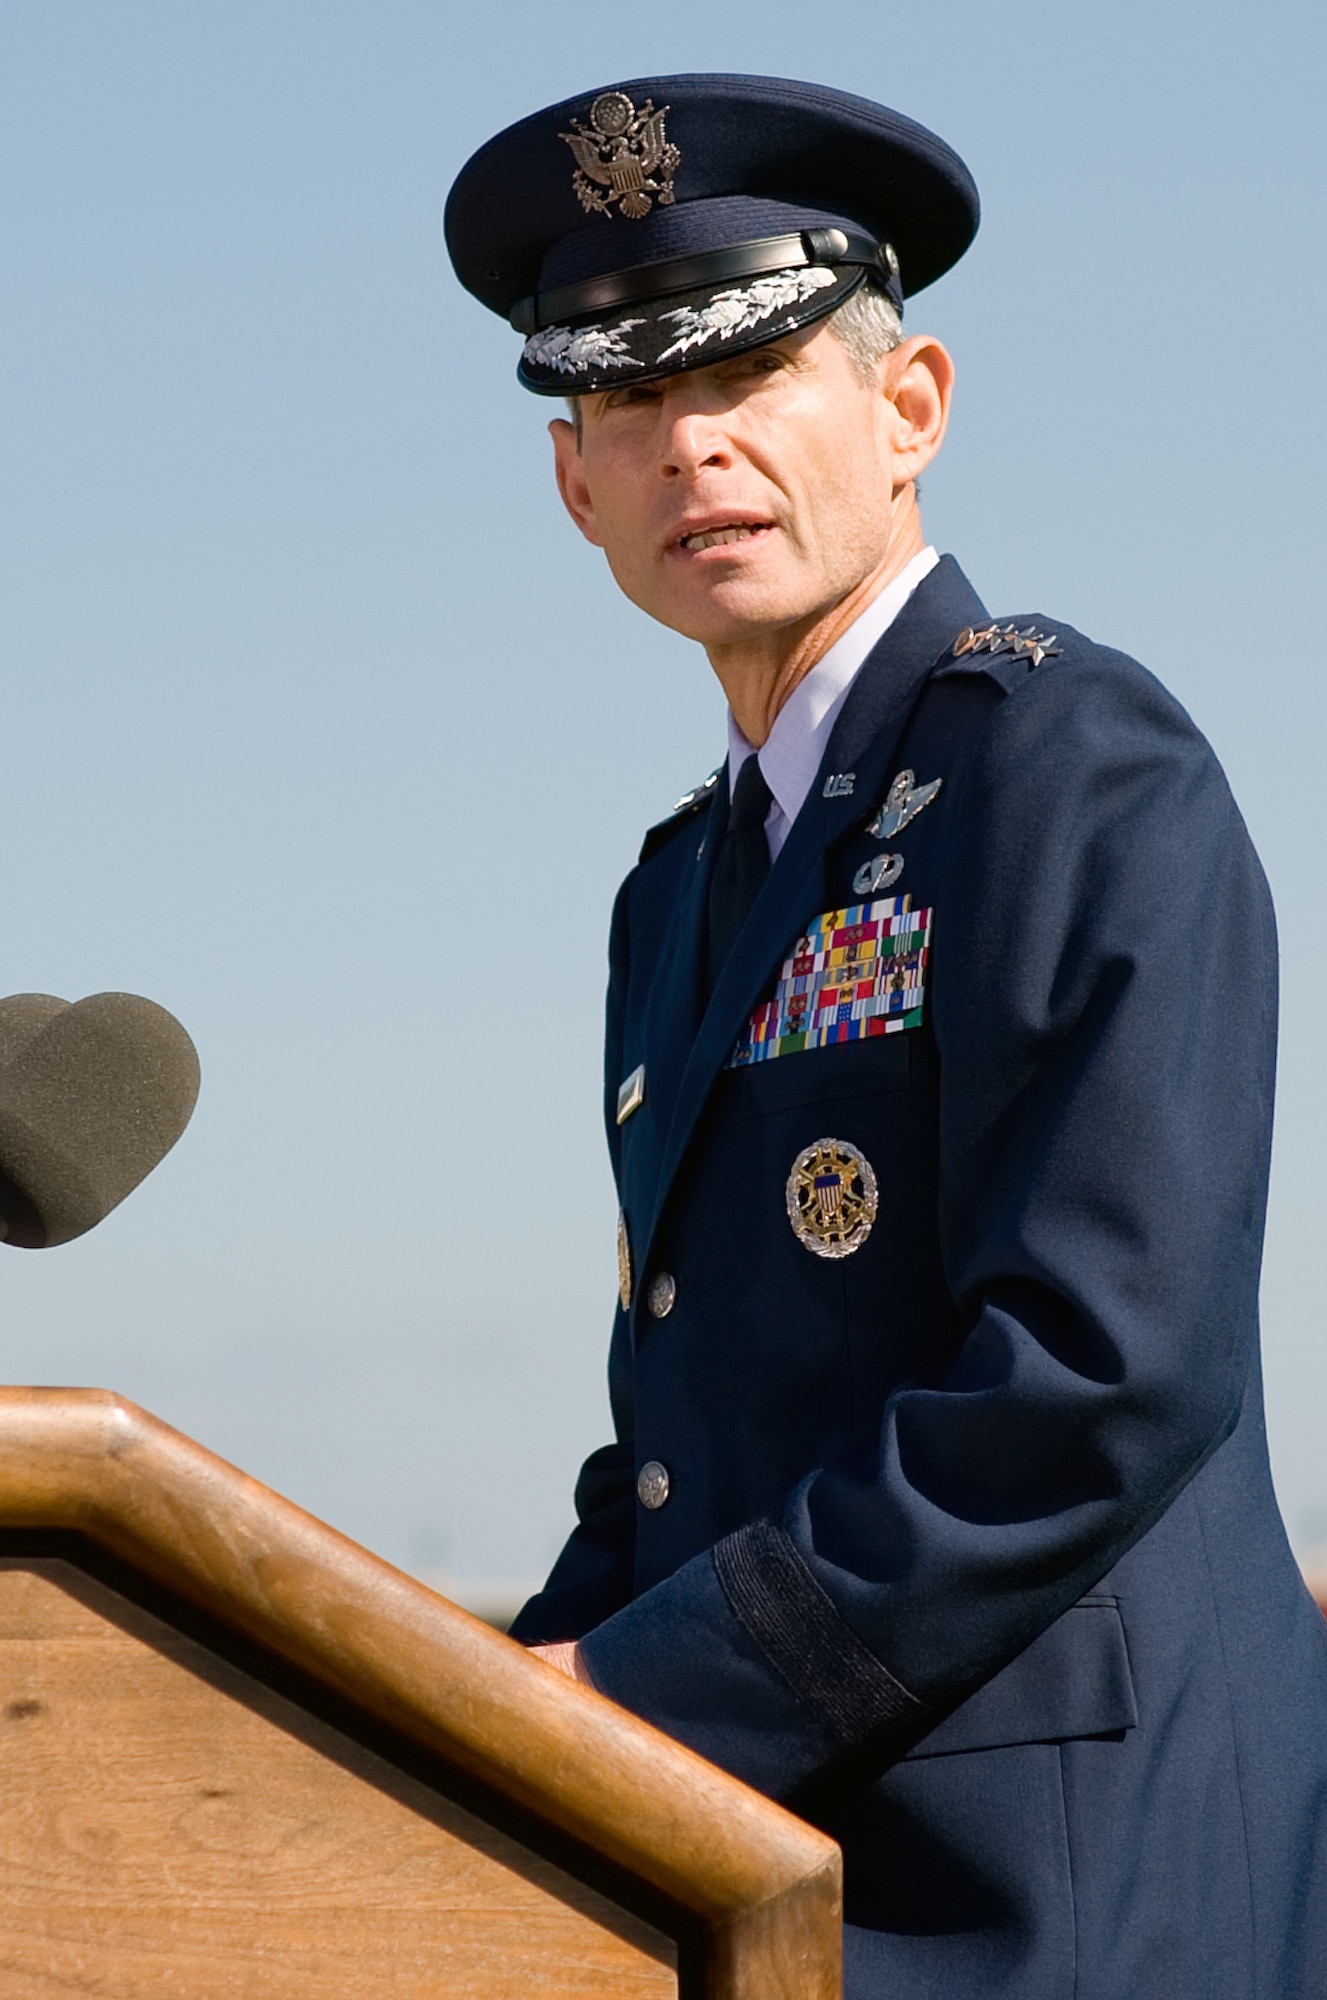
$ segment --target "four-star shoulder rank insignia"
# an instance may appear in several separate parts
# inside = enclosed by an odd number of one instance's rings
[[[957,658],[969,653],[985,652],[994,655],[1009,651],[1017,657],[1028,657],[1035,669],[1045,658],[1063,652],[1055,643],[1056,634],[1044,634],[1031,625],[1020,632],[1012,622],[1002,627],[994,624],[981,629],[969,627],[959,634],[953,645],[953,656]]]
[[[941,789],[943,780],[938,778],[922,786],[916,786],[914,771],[908,769],[900,772],[893,781],[882,805],[866,829],[873,836],[882,839],[891,839],[933,801]]]
[[[669,841],[689,817],[707,807],[718,785],[722,772],[721,766],[700,785],[685,793],[676,803],[666,818],[647,829],[639,854],[640,862],[646,861]]]
[[[672,807],[672,817],[689,810],[698,804],[712,792],[717,785],[722,767],[719,767],[706,778],[702,784],[683,794]]]

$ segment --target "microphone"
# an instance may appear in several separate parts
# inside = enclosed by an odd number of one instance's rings
[[[151,1172],[184,1132],[198,1095],[200,1073],[196,1049],[184,1028],[167,1010],[140,996],[105,992],[71,1003],[46,994],[19,994],[0,999],[0,1240],[19,1248],[51,1248],[91,1230]]]

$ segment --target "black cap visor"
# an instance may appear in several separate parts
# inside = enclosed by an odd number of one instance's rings
[[[528,338],[516,373],[524,386],[537,394],[568,396],[600,393],[633,382],[645,383],[697,368],[761,347],[830,315],[859,289],[868,275],[864,265],[804,264],[718,284],[711,283],[541,328]]]

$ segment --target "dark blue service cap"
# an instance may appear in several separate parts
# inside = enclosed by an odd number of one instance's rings
[[[446,203],[443,232],[457,275],[470,292],[527,336],[517,375],[537,394],[579,394],[664,376],[755,347],[824,317],[870,280],[899,306],[957,262],[977,231],[980,204],[972,177],[954,151],[924,127],[877,103],[826,87],[763,76],[683,75],[631,80],[566,100],[510,127],[477,151],[458,175]]]

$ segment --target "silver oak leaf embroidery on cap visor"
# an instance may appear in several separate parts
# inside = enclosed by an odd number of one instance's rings
[[[615,327],[592,326],[574,330],[565,326],[554,326],[535,333],[526,343],[522,357],[526,363],[568,374],[606,368],[640,368],[645,364],[627,352],[624,336],[645,322],[636,318],[622,321]]]
[[[837,282],[838,273],[819,266],[809,268],[789,269],[758,278],[752,284],[717,293],[702,307],[682,307],[659,315],[660,322],[675,322],[679,335],[656,359],[661,363],[716,338],[725,339],[750,329],[779,310],[802,301]]]

